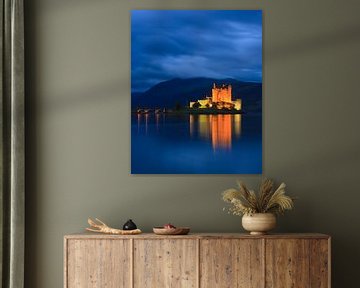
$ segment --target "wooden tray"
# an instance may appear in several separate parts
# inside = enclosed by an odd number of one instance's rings
[[[185,227],[169,228],[158,227],[154,227],[153,230],[154,233],[158,235],[185,235],[189,233],[190,229],[189,227]]]

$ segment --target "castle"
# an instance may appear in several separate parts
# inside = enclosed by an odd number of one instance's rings
[[[232,101],[232,86],[230,85],[222,85],[221,87],[217,87],[215,83],[213,85],[212,92],[212,96],[210,97],[192,102],[190,102],[189,107],[192,108],[198,108],[202,109],[206,108],[227,109],[232,110],[230,109],[241,110],[242,104],[241,99],[237,99],[234,101]]]

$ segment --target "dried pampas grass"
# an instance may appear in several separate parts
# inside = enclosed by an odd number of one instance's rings
[[[230,204],[229,213],[240,216],[243,215],[249,215],[257,213],[266,213],[283,214],[287,210],[293,209],[294,205],[294,198],[291,197],[285,194],[286,185],[283,182],[275,191],[273,181],[269,179],[264,179],[261,184],[259,190],[259,194],[252,190],[249,190],[243,182],[238,181],[238,189],[233,188],[225,190],[222,194],[222,199],[226,202]]]

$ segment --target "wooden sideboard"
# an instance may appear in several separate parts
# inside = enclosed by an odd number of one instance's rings
[[[159,236],[152,234],[144,234],[133,236],[121,236],[90,234],[65,235],[64,244],[64,288],[170,288],[174,287],[191,288],[291,288],[327,288],[331,287],[330,237],[322,234],[276,234],[261,236],[252,236],[245,234],[192,234],[184,236]]]

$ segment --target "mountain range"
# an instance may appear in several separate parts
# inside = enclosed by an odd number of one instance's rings
[[[225,84],[232,84],[232,96],[233,100],[238,98],[242,99],[243,109],[247,111],[255,111],[260,112],[262,105],[262,83],[240,81],[232,78],[220,79],[198,77],[196,78],[176,78],[158,83],[149,89],[143,92],[132,92],[132,109],[136,109],[137,107],[146,108],[173,108],[176,106],[180,105],[184,107],[189,105],[189,101],[195,101],[199,99],[203,99],[207,96],[211,96],[211,90],[214,83],[218,86]]]

